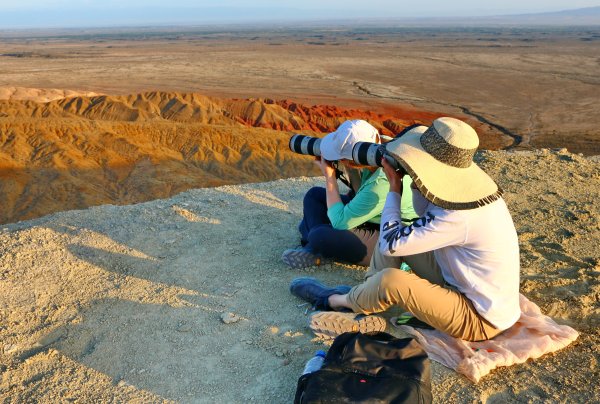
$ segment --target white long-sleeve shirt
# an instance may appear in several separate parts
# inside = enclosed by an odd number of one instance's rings
[[[382,214],[379,247],[382,254],[389,256],[403,256],[432,251],[447,283],[455,287],[471,301],[479,314],[499,329],[507,329],[517,321],[520,315],[519,298],[519,250],[517,234],[511,217],[505,202],[501,198],[494,202],[479,208],[467,210],[450,210],[428,203],[423,216],[409,226],[403,226],[400,221],[400,194],[391,191],[387,197]]]

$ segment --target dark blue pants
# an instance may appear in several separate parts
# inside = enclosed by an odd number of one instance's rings
[[[316,254],[319,254],[327,258],[357,264],[368,265],[373,249],[376,244],[379,232],[373,228],[357,228],[350,230],[340,230],[334,229],[327,215],[326,190],[322,187],[313,187],[305,194],[303,202],[303,219],[298,227],[301,234],[301,244]],[[350,200],[349,196],[341,195],[342,202],[346,205]]]

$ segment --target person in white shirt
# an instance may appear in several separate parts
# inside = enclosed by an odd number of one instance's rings
[[[336,310],[351,309],[353,313],[333,312],[316,312],[311,319],[311,328],[318,334],[324,335],[354,330],[365,331],[381,331],[386,328],[383,319],[376,321],[369,314],[381,312],[397,305],[410,312],[418,319],[452,336],[471,341],[488,340],[513,325],[520,318],[519,297],[519,249],[516,231],[501,190],[493,180],[472,161],[479,142],[476,132],[468,124],[453,118],[439,118],[429,127],[416,127],[398,140],[389,144],[386,150],[412,178],[413,206],[421,218],[406,227],[400,222],[400,201],[403,176],[384,161],[384,169],[391,186],[382,213],[379,243],[364,282],[348,290],[343,287],[327,288],[313,278],[301,278],[292,282],[291,293],[315,303],[320,302],[322,309]],[[411,272],[401,270],[402,263],[409,264]]]

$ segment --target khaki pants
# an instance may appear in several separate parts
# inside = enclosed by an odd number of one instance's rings
[[[382,312],[391,307],[397,305],[433,327],[454,337],[470,341],[487,340],[502,332],[478,314],[469,299],[445,283],[438,265],[432,252],[402,257],[385,257],[375,248],[365,282],[352,288],[348,295],[348,301],[352,306],[354,312],[368,314]],[[403,260],[413,269],[411,274],[398,269]]]

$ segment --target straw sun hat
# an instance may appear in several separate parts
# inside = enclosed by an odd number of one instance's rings
[[[403,167],[411,177],[419,190],[427,200],[436,205],[447,209],[458,210],[471,209],[486,205],[500,198],[503,192],[494,181],[480,168],[473,162],[473,158],[479,144],[479,140],[476,132],[471,126],[457,119],[446,117],[436,119],[429,128],[422,126],[412,129],[398,139],[389,143],[386,149]]]

